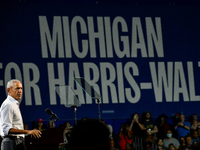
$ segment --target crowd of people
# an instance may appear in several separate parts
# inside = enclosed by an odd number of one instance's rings
[[[168,117],[164,114],[160,115],[155,121],[152,118],[151,112],[147,111],[141,114],[141,120],[138,113],[132,114],[130,120],[122,124],[121,124],[119,133],[114,134],[112,126],[108,124],[103,120],[93,120],[86,118],[82,118],[73,128],[70,122],[65,122],[61,127],[59,131],[62,134],[57,138],[61,137],[59,148],[65,150],[67,149],[72,150],[78,150],[82,149],[93,150],[93,149],[100,150],[104,149],[105,150],[133,150],[136,148],[134,138],[142,139],[141,145],[142,149],[149,150],[200,150],[200,123],[196,114],[191,115],[187,120],[182,112],[177,113],[171,116],[173,120],[172,124],[167,123]],[[22,96],[23,87],[20,81],[14,78],[7,83],[7,89],[8,95],[1,105],[0,110],[0,119],[1,143],[1,150],[24,150],[24,136],[28,135],[37,139],[44,137],[45,139],[49,139],[42,134],[45,130],[55,128],[55,123],[51,120],[49,121],[48,126],[44,124],[43,119],[38,119],[36,124],[33,122],[31,131],[29,128],[28,124],[23,124],[23,120],[21,114],[18,100],[20,100]],[[58,135],[58,131],[50,136],[54,136]],[[55,142],[56,138],[50,145]]]
[[[199,150],[200,148],[200,139],[199,141],[200,133],[200,122],[198,122],[198,118],[196,114],[191,115],[186,121],[184,114],[181,111],[175,114],[170,118],[174,121],[173,122],[172,124],[168,123],[168,117],[164,114],[160,115],[156,120],[153,120],[150,112],[148,111],[147,111],[142,114],[140,119],[138,112],[131,115],[130,121],[127,122],[121,125],[121,128],[118,139],[119,140],[119,144],[118,146],[119,150],[134,149],[134,145],[132,144],[128,144],[128,145],[132,145],[127,147],[127,142],[128,143],[132,143],[134,142],[133,137],[136,137],[143,140],[142,145],[145,150]],[[120,135],[122,134],[123,136]]]
[[[153,120],[151,113],[148,111],[143,113],[140,118],[138,113],[132,114],[130,118],[127,122],[121,124],[119,132],[117,133],[114,132],[112,126],[108,124],[102,119],[100,123],[106,127],[109,133],[109,150],[134,150],[134,139],[137,138],[142,141],[140,146],[145,150],[200,150],[200,122],[198,122],[198,118],[196,114],[191,115],[186,121],[184,114],[180,112],[172,116],[173,122],[172,124],[168,123],[168,117],[164,114],[160,115],[156,120]],[[63,142],[59,146],[60,150],[68,150],[71,136],[71,132],[74,128],[68,120],[63,125]],[[44,123],[42,119],[38,119],[37,124],[34,128],[38,130],[43,131],[49,128],[55,128],[55,122],[49,122],[47,127]],[[85,117],[77,123],[80,125],[83,122],[87,122],[89,119]],[[98,129],[92,129],[92,127],[88,130],[94,130],[90,133],[93,133],[95,137],[97,136],[96,131]],[[84,132],[85,136],[88,134]]]

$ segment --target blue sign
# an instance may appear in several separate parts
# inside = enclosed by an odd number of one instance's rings
[[[200,72],[200,54],[199,50],[200,44],[200,21],[197,17],[200,11],[196,6],[192,10],[188,7],[175,7],[121,6],[85,6],[49,4],[48,6],[42,5],[4,5],[0,6],[0,88],[1,92],[0,97],[1,104],[6,97],[6,84],[10,79],[17,78],[23,83],[23,97],[21,101],[21,109],[24,120],[36,120],[39,118],[48,119],[49,117],[45,112],[45,108],[50,108],[61,120],[74,119],[74,109],[65,107],[55,88],[57,86],[70,85],[81,104],[77,109],[77,119],[84,117],[93,118],[98,118],[98,109],[97,100],[90,97],[74,80],[75,77],[83,77],[95,90],[101,97],[100,110],[102,119],[110,119],[129,118],[132,113],[137,112],[140,114],[145,111],[150,111],[154,117],[164,113],[169,116],[175,112],[182,111],[187,116],[195,113],[199,116],[200,86],[199,88],[200,80],[199,76]]]

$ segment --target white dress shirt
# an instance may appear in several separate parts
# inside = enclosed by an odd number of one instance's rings
[[[24,130],[22,117],[21,114],[19,107],[19,102],[12,97],[8,95],[6,100],[2,103],[0,110],[0,133],[2,137],[8,136],[15,136],[20,137],[18,136],[24,137],[24,134],[9,134],[9,131],[11,128],[20,129]]]

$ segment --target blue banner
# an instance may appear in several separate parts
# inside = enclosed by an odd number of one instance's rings
[[[137,112],[140,114],[145,111],[150,111],[155,117],[163,113],[169,116],[175,112],[182,111],[187,116],[195,113],[199,116],[200,86],[199,70],[200,64],[199,58],[200,36],[200,21],[198,18],[200,11],[199,7],[172,7],[167,6],[159,7],[137,6],[85,5],[81,6],[73,5],[47,4],[43,5],[17,5],[4,5],[0,6],[0,89],[0,101],[3,102],[6,97],[6,82],[15,77],[23,82],[23,97],[21,101],[21,109],[24,120],[34,120],[41,118],[48,120],[49,116],[45,112],[45,108],[50,108],[61,120],[74,119],[74,110],[63,105],[61,99],[55,90],[55,86],[64,85],[70,85],[74,91],[82,106],[77,108],[77,118],[80,119],[83,117],[98,118],[98,106],[95,99],[91,99],[73,79],[75,77],[83,77],[101,96],[100,110],[102,119],[110,119],[129,118],[132,113]]]

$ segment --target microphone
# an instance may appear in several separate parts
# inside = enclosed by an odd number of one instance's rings
[[[51,115],[50,120],[53,118],[54,118],[56,122],[58,119],[59,119],[56,114],[52,112],[48,107],[45,111],[47,114]]]

